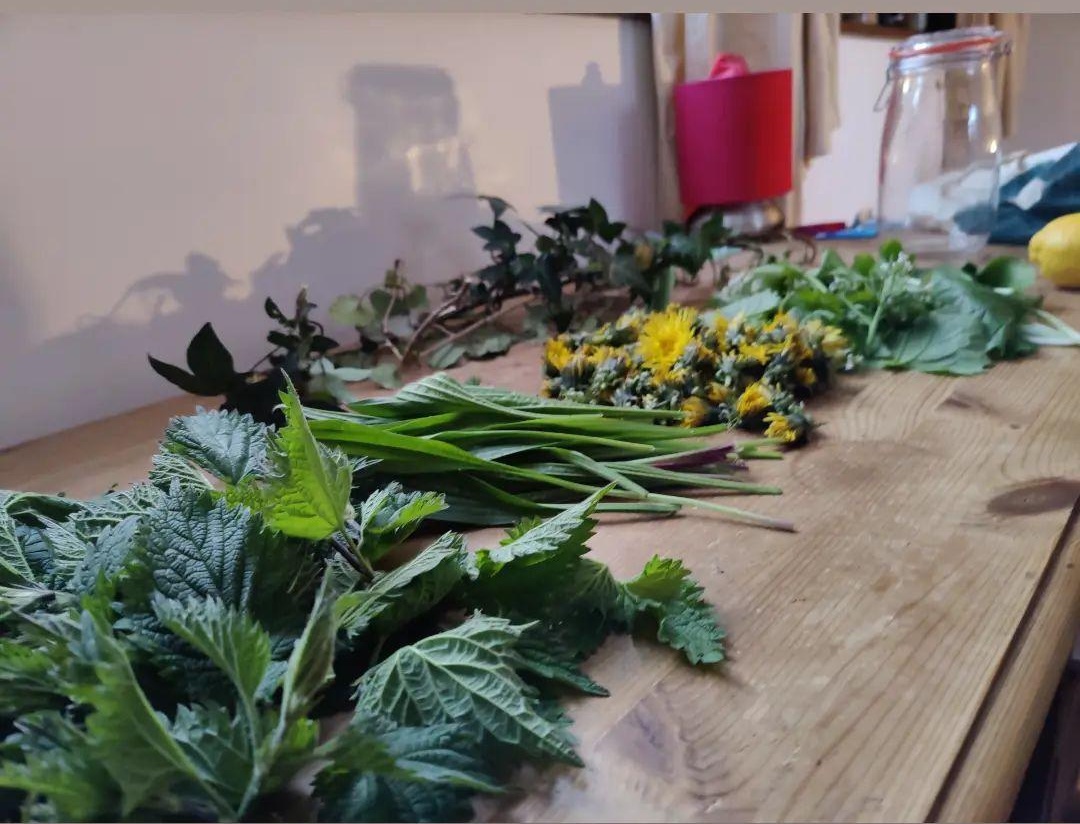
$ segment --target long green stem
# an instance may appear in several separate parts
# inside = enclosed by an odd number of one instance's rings
[[[343,522],[341,529],[341,533],[344,537],[352,554],[362,567],[365,574],[369,580],[373,579],[375,574],[374,569],[363,555],[359,545],[352,537]]]

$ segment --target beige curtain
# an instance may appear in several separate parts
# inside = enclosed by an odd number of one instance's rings
[[[1026,63],[1030,24],[1030,15],[1025,13],[958,13],[956,26],[960,27],[975,26],[993,26],[1006,33],[1012,41],[1011,54],[1001,63],[1001,73],[999,77],[1004,135],[1008,137],[1013,135],[1015,131],[1020,92],[1022,88],[1024,71]]]
[[[652,17],[654,69],[658,118],[658,206],[663,218],[680,219],[682,214],[678,188],[672,91],[677,83],[707,77],[719,52],[738,53],[746,59],[751,71],[793,68],[794,122],[792,151],[795,159],[793,189],[783,206],[788,226],[798,225],[801,206],[802,179],[808,161],[829,152],[830,136],[839,124],[837,62],[839,13],[772,13],[768,14],[654,13]]]

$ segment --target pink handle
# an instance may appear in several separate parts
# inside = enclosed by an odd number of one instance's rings
[[[721,53],[717,58],[709,76],[712,79],[724,79],[741,76],[749,73],[748,65],[746,61],[742,56],[735,54]]]

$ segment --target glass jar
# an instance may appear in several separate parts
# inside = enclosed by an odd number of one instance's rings
[[[913,36],[891,49],[886,83],[878,102],[888,101],[880,155],[878,217],[879,236],[899,238],[906,250],[924,259],[952,260],[969,257],[983,248],[991,232],[996,213],[1002,145],[1000,78],[1001,58],[1010,51],[1008,36],[993,27],[976,27]]]

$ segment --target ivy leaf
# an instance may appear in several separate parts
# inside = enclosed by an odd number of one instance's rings
[[[373,560],[379,559],[388,551],[405,540],[420,526],[424,519],[446,509],[444,495],[434,492],[404,492],[400,483],[393,482],[384,488],[373,493],[362,503],[360,511],[360,522],[362,537],[362,550],[365,556]]]
[[[194,376],[213,385],[226,386],[235,380],[236,374],[232,355],[220,340],[210,323],[206,323],[199,330],[189,343],[186,354],[188,366]]]
[[[267,448],[267,428],[248,415],[232,411],[208,411],[200,409],[196,415],[171,418],[165,433],[163,446],[167,451],[181,455],[221,479],[235,485],[248,475],[260,472],[264,467]]]
[[[457,364],[465,355],[467,351],[466,347],[455,342],[451,342],[441,346],[432,352],[428,359],[428,365],[435,369],[447,369]]]
[[[287,390],[282,396],[287,425],[272,436],[268,454],[272,467],[264,492],[264,516],[272,527],[287,535],[312,540],[322,540],[340,530],[352,511],[349,501],[352,477],[350,460],[340,450],[324,448],[316,442],[304,417],[303,410],[294,386],[286,376]]]
[[[447,533],[408,562],[381,576],[367,589],[353,591],[341,597],[336,606],[341,626],[351,635],[358,635],[371,628],[385,636],[432,608],[447,596],[462,577],[465,552],[463,537],[452,533]]]
[[[390,362],[383,362],[371,368],[369,378],[371,380],[383,388],[391,389],[401,386],[401,380],[396,365]]]
[[[271,660],[271,643],[269,634],[251,617],[227,606],[219,599],[191,600],[185,603],[165,598],[158,594],[152,600],[153,611],[168,629],[206,656],[227,675],[235,687],[248,713],[248,722],[255,727],[254,704],[257,691],[265,676]]]
[[[513,345],[515,338],[509,333],[493,328],[478,330],[468,337],[466,345],[469,356],[476,359],[504,353]]]
[[[507,211],[513,208],[509,203],[500,197],[479,195],[477,199],[485,201],[491,209],[493,214],[493,218],[497,220]]]
[[[182,488],[175,482],[163,502],[147,515],[146,561],[158,590],[166,597],[182,601],[194,598],[219,598],[228,606],[246,608],[252,599],[256,575],[262,561],[273,554],[279,543],[273,536],[264,531],[260,520],[247,508],[230,506],[224,499]]]
[[[536,700],[514,669],[513,650],[524,628],[503,619],[477,615],[460,626],[401,648],[358,680],[356,714],[382,716],[408,727],[457,722],[535,757],[550,757],[579,767],[583,764],[560,730],[536,711]]]
[[[338,323],[359,329],[364,328],[376,320],[375,312],[370,306],[362,302],[360,298],[354,295],[342,295],[334,300],[328,310],[331,318]]]

